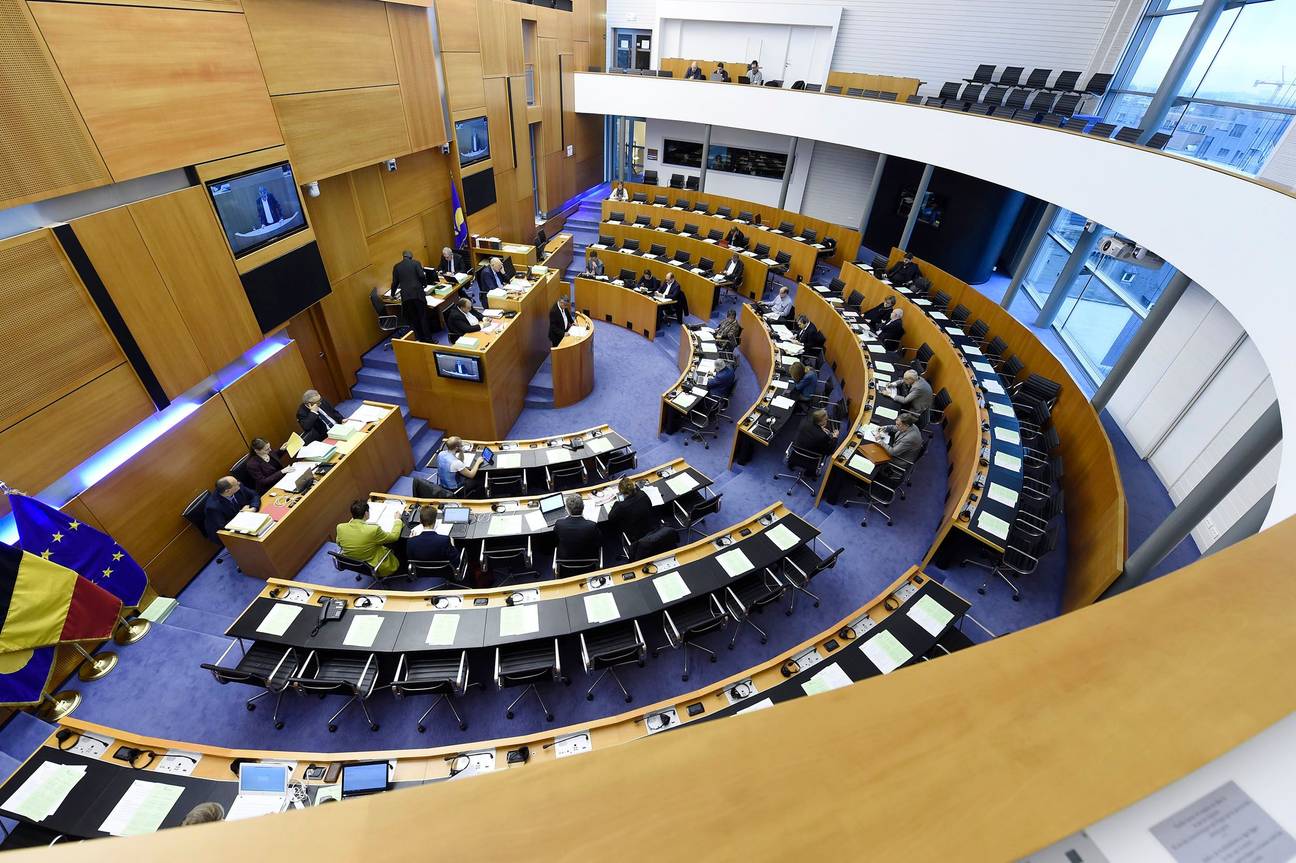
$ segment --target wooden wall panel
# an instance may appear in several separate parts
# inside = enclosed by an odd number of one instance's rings
[[[446,77],[449,109],[453,112],[466,109],[485,108],[485,91],[483,81],[482,56],[474,53],[444,53],[442,59]]]
[[[200,352],[212,373],[222,368],[261,340],[262,335],[240,281],[225,237],[203,187],[194,187],[132,204],[128,208]]]
[[[408,129],[411,149],[416,151],[447,143],[447,138],[441,100],[436,78],[436,66],[427,9],[387,4],[387,8],[391,37]]]
[[[346,174],[319,180],[320,196],[315,198],[302,194],[330,282],[334,282],[365,267],[368,263],[367,250],[364,240],[364,229],[349,177]]]
[[[76,235],[158,381],[167,395],[173,398],[196,384],[213,371],[204,360],[176,304],[173,300],[127,208],[118,206],[71,222]]]
[[[277,96],[271,100],[291,153],[298,182],[309,182],[375,163],[410,152],[410,146],[400,88],[394,85],[353,90]]]
[[[385,5],[377,0],[245,0],[243,7],[270,94],[277,95],[394,84],[398,81]]]
[[[478,0],[477,12],[480,34],[480,61],[482,74],[495,76],[507,74],[506,39],[510,17],[508,7],[514,5],[508,0]],[[451,109],[455,110],[452,102]]]
[[[454,234],[452,213],[449,201],[445,201],[439,206],[424,212],[421,216],[424,237],[430,260],[436,261],[440,259],[440,249],[453,246],[453,238]]]
[[[112,177],[117,181],[279,144],[281,139],[244,17],[221,12],[155,9],[34,1],[29,5]]]
[[[25,2],[18,0],[0,1],[0,45],[5,45],[4,62],[0,64],[0,162],[0,209],[111,182],[108,172],[34,22]]]
[[[161,596],[176,597],[189,582],[219,551],[218,545],[206,539],[198,529],[185,522],[179,533],[152,559],[143,563],[151,588]]]
[[[124,355],[50,229],[43,229],[0,241],[0,310],[0,343],[5,347],[0,353],[0,429],[4,429],[126,361]]]
[[[398,160],[398,170],[394,172],[379,171],[390,216],[393,222],[402,221],[450,199],[448,157],[436,150],[428,149],[413,153]]]
[[[509,77],[494,77],[484,81],[492,166],[496,174],[515,168],[514,154],[513,131],[510,125],[510,117],[508,97]]]
[[[247,449],[223,399],[213,397],[137,455],[84,492],[80,497],[113,537],[138,561],[151,561],[188,526],[180,514],[197,493],[212,486]]]
[[[369,298],[371,288],[379,286],[385,289],[376,269],[365,269],[334,283],[332,293],[324,298],[320,304],[339,366],[348,372],[354,382],[354,373],[362,364],[362,355],[381,339],[382,334],[377,326],[375,312]],[[388,286],[391,279],[389,273],[387,279]]]
[[[20,490],[36,493],[48,486],[99,450],[153,413],[154,406],[131,368],[121,364],[3,431],[0,437],[0,479]],[[8,500],[0,495],[0,516],[9,512]]]
[[[478,18],[478,0],[436,0],[436,11],[441,49],[443,53],[460,52],[480,52],[480,44]]]
[[[313,386],[297,344],[294,340],[267,361],[223,389],[219,395],[225,402],[245,443],[249,446],[255,437],[264,437],[275,447],[280,446],[292,432],[299,431],[295,414],[303,393]]]
[[[388,205],[382,176],[386,168],[376,165],[371,165],[354,171],[349,174],[366,236],[371,236],[391,226],[393,220]]]
[[[432,260],[427,248],[421,217],[412,217],[404,221],[398,223],[368,239],[370,261],[372,266],[377,269],[372,278],[378,278],[385,272],[389,286],[391,268],[399,261],[404,250],[411,250],[415,257],[426,264]]]

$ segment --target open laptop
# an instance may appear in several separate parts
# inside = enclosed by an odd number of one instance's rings
[[[544,515],[564,507],[563,494],[554,494],[541,499],[539,503],[540,510]]]
[[[446,524],[467,524],[470,520],[471,511],[468,507],[460,506],[452,506],[448,505],[443,507],[440,514],[442,521]]]
[[[385,791],[389,789],[389,765],[387,761],[375,761],[346,765],[342,768],[341,781],[341,795],[343,799]]]
[[[226,815],[226,820],[236,820],[281,812],[288,801],[288,783],[292,767],[287,764],[245,762],[239,765],[239,793]]]

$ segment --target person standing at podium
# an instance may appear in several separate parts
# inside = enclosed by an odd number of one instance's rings
[[[429,341],[426,320],[427,304],[425,290],[427,277],[422,263],[415,259],[411,251],[405,250],[402,254],[402,260],[393,267],[391,289],[393,296],[399,295],[403,317],[412,330],[415,340],[421,342]]]
[[[549,316],[549,328],[548,333],[551,346],[555,348],[559,345],[573,323],[573,318],[570,306],[570,298],[566,295],[562,295],[551,309]]]
[[[256,205],[260,227],[267,227],[282,220],[282,212],[281,207],[276,198],[271,194],[265,186],[259,186],[258,191],[258,197]]]

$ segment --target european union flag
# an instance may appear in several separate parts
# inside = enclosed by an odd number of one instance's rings
[[[40,501],[20,494],[9,494],[9,499],[23,549],[69,569],[113,594],[127,607],[137,607],[148,585],[146,573],[111,537]]]
[[[468,239],[468,228],[466,219],[456,186],[451,182],[453,220],[455,233],[454,242],[455,247],[461,249],[466,246]]]
[[[40,702],[53,670],[56,649],[52,646],[0,654],[0,705],[10,707],[28,706]]]

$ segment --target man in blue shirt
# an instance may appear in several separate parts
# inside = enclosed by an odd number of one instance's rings
[[[473,458],[471,468],[463,460],[463,445],[461,439],[456,436],[451,436],[445,440],[443,447],[437,458],[438,483],[442,486],[456,492],[466,485],[465,492],[476,484],[476,477],[481,464],[479,459]]]
[[[793,302],[789,290],[786,286],[781,286],[777,296],[770,305],[770,313],[778,319],[790,318],[793,310]]]

